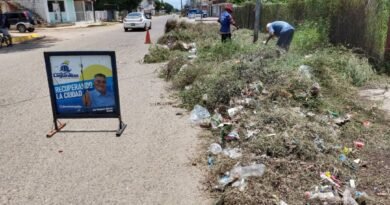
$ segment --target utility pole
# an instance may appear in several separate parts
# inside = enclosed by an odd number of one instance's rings
[[[260,0],[256,0],[255,16],[254,33],[254,37],[253,42],[255,43],[258,39],[259,28],[260,20],[260,10],[261,4]]]
[[[94,2],[96,0],[92,0],[91,2],[92,4],[93,17],[95,24],[96,22],[96,17],[95,13]]]

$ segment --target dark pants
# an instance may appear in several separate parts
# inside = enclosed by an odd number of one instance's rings
[[[294,33],[294,29],[291,29],[280,33],[279,40],[278,38],[277,45],[280,47],[286,50],[287,52],[289,49],[290,45],[293,38]]]
[[[227,33],[229,34],[221,34],[221,38],[222,42],[226,42],[228,39],[230,42],[231,38],[231,33]]]

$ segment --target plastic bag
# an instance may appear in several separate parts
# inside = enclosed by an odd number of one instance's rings
[[[199,105],[195,105],[193,110],[191,111],[190,120],[192,123],[197,124],[201,123],[204,120],[210,118],[210,114],[207,109]]]

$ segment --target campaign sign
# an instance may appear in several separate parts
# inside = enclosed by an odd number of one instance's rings
[[[107,117],[116,117],[120,116],[119,95],[117,81],[115,53],[111,52],[96,51],[94,52],[45,52],[44,54],[52,103],[53,113],[55,118],[84,118]]]

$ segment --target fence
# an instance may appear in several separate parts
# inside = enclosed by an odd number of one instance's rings
[[[284,20],[296,25],[307,20],[317,20],[321,19],[326,20],[329,24],[329,39],[332,43],[339,44],[339,43],[350,46],[363,48],[369,55],[377,59],[390,61],[390,29],[388,32],[388,27],[390,11],[390,0],[330,0],[326,1],[322,0],[291,0],[287,3],[283,4],[263,4],[261,8],[260,30],[264,30],[267,22],[278,20]],[[254,25],[254,14],[255,4],[249,3],[235,9],[234,16],[237,23],[242,27],[253,29]]]
[[[119,20],[119,12],[115,11],[109,11],[105,10],[103,11],[95,11],[95,15],[96,21],[112,21]],[[93,11],[78,11],[80,12],[76,12],[76,20],[80,22],[86,21],[84,22],[90,22],[94,21],[94,16]]]

